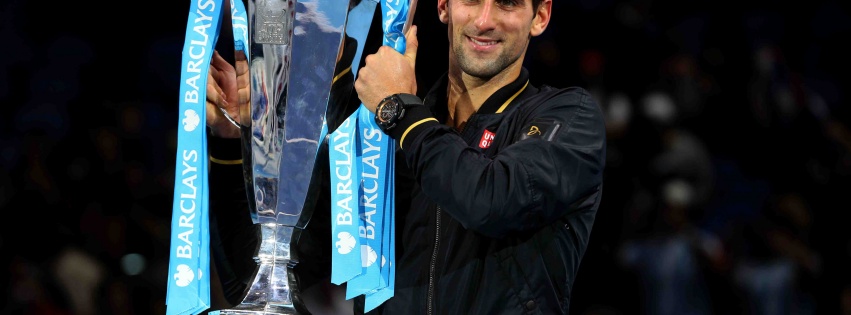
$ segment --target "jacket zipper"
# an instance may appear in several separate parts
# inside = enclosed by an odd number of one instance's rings
[[[441,207],[438,205],[436,209],[436,224],[434,247],[429,268],[429,285],[427,295],[427,314],[432,315],[434,311],[434,301],[435,279],[436,262],[440,243],[440,227]],[[467,122],[458,133],[463,137],[464,133],[469,125],[470,121],[478,114],[474,113],[469,117]]]
[[[429,271],[429,283],[427,303],[427,314],[433,314],[434,295],[435,281],[435,269],[439,245],[440,243],[440,215],[441,211],[440,206],[437,206],[436,213],[436,225],[434,247],[431,258],[430,266]]]

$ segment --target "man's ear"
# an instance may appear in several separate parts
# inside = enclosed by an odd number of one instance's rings
[[[532,26],[530,31],[530,35],[534,37],[539,35],[544,32],[550,20],[552,9],[552,0],[542,0],[538,7],[532,22]]]
[[[437,3],[437,9],[439,17],[439,19],[442,23],[447,24],[449,19],[448,7],[448,0],[438,0]]]

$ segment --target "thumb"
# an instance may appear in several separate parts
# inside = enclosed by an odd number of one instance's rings
[[[410,58],[414,63],[416,60],[418,45],[418,41],[416,36],[417,30],[417,25],[411,25],[406,35],[406,39],[405,56]]]

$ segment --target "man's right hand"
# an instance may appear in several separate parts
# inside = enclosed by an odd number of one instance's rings
[[[240,138],[240,129],[228,120],[222,110],[226,110],[230,117],[243,126],[249,125],[250,107],[248,65],[246,57],[242,51],[236,51],[235,68],[216,52],[214,52],[208,74],[206,100],[206,114],[207,126],[210,127],[213,135],[224,138]]]
[[[354,86],[362,103],[373,113],[379,102],[386,97],[398,93],[417,94],[417,85],[415,73],[415,66],[418,47],[418,41],[416,35],[416,26],[412,25],[406,35],[406,53],[401,54],[391,47],[387,46],[380,47],[377,52],[366,57],[364,65],[358,72],[358,76]]]

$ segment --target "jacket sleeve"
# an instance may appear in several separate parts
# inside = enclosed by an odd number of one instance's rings
[[[605,128],[601,110],[587,91],[576,88],[561,91],[543,100],[519,125],[535,121],[550,121],[561,126],[551,137],[533,137],[521,140],[507,146],[491,158],[466,144],[457,132],[433,119],[418,117],[410,118],[422,122],[417,125],[406,125],[406,140],[400,141],[407,161],[426,194],[466,228],[494,237],[500,237],[508,233],[533,229],[550,223],[556,219],[584,207],[578,204],[601,189],[605,159]],[[497,137],[518,137],[521,129],[513,134],[497,134]]]

